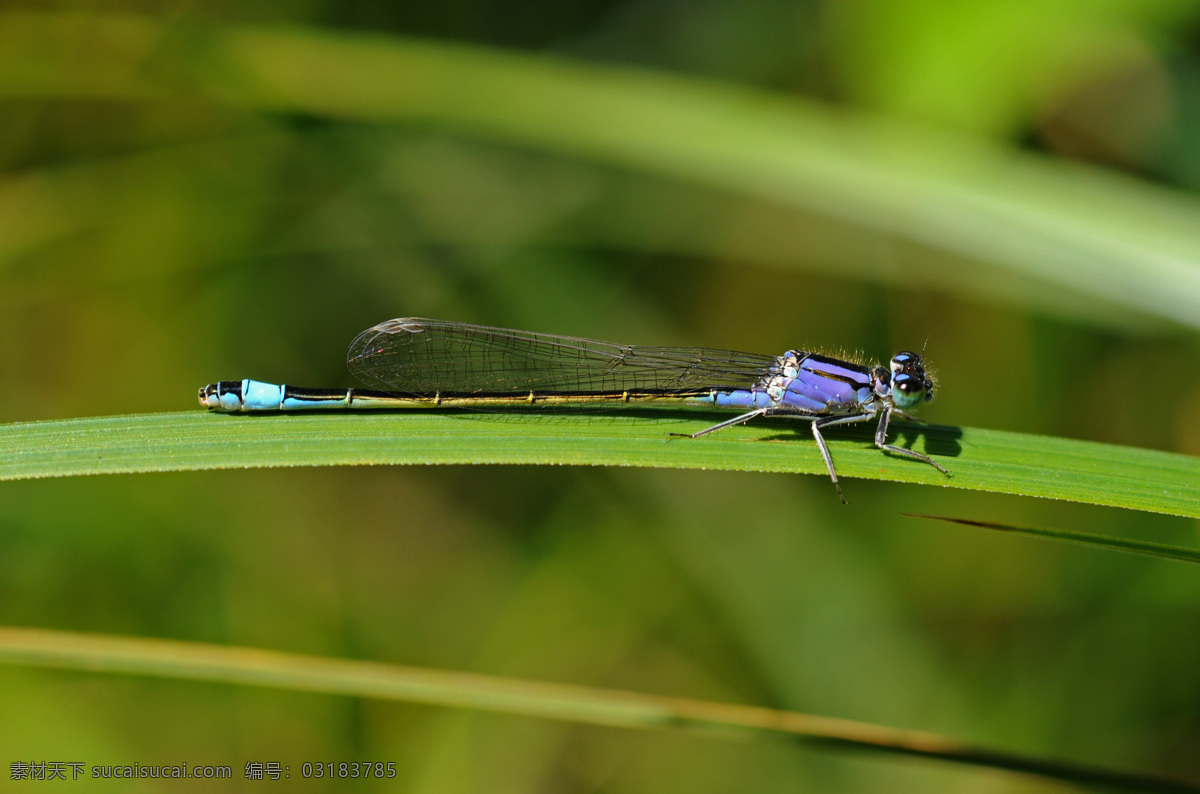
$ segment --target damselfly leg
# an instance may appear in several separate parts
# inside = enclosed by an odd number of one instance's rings
[[[875,435],[875,445],[880,449],[927,463],[946,475],[951,476],[948,471],[929,457],[921,453],[895,445],[887,444],[886,439],[890,416],[893,412],[900,413],[899,411],[884,409]]]
[[[692,434],[680,433],[670,433],[670,436],[690,438],[694,439],[738,424],[743,424],[754,418],[769,415],[771,408],[762,408],[744,414]]]

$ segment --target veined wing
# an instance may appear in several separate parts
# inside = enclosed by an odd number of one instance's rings
[[[580,394],[630,391],[672,393],[706,390],[748,389],[761,382],[776,364],[777,357],[698,347],[629,346],[587,339],[419,318],[400,318],[387,321],[360,333],[351,344],[347,362],[352,373],[363,382],[377,388],[411,394],[520,394],[530,392],[545,394]]]

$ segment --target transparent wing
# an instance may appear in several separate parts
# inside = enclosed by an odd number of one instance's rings
[[[348,367],[357,378],[373,387],[410,394],[455,393],[471,394],[578,393],[641,391],[680,392],[713,389],[746,389],[760,383],[777,363],[777,357],[695,347],[626,346],[594,340],[418,318],[397,318],[368,329],[353,340],[348,353]]]

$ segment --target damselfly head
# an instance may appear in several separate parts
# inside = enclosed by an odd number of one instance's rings
[[[926,373],[921,356],[913,352],[905,351],[895,355],[891,361],[890,367],[892,372],[892,403],[902,411],[914,408],[933,399],[934,383],[931,377]]]

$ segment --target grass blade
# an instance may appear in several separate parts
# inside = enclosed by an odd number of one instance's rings
[[[1184,547],[1068,530],[1030,527],[960,518],[912,513],[901,513],[907,517],[921,518],[967,526],[1029,535],[1067,543],[1073,543],[1107,550],[1193,563],[1200,563],[1200,550]]]
[[[632,729],[676,728],[729,737],[779,736],[846,747],[903,754],[1033,774],[1064,781],[1144,791],[1197,792],[1200,788],[1187,783],[1033,758],[975,747],[932,733],[902,730],[854,721],[755,707],[457,672],[186,642],[93,635],[25,628],[0,628],[0,663],[268,687],[472,709]]]
[[[296,113],[370,123],[414,123],[734,190],[994,266],[1032,295],[1051,284],[1092,300],[1200,328],[1200,206],[1194,199],[1115,174],[1023,153],[984,140],[852,113],[757,89],[652,72],[460,45],[305,29],[236,28],[192,30],[139,16],[11,13],[0,16],[0,97],[84,98],[142,102],[197,93],[246,111]],[[925,266],[913,273],[939,286],[974,268]]]
[[[650,410],[586,414],[435,412],[360,414],[224,415],[198,411],[0,424],[0,480],[93,474],[291,466],[481,464],[598,465],[826,474],[806,423],[772,420],[732,428],[702,439],[671,439],[669,433],[691,433],[713,424],[713,416]],[[874,447],[869,429],[827,433],[840,476],[928,484],[1059,499],[1200,518],[1200,458],[1158,451],[992,430],[896,423],[892,441],[932,455],[952,472],[950,479],[921,463],[882,454]]]

